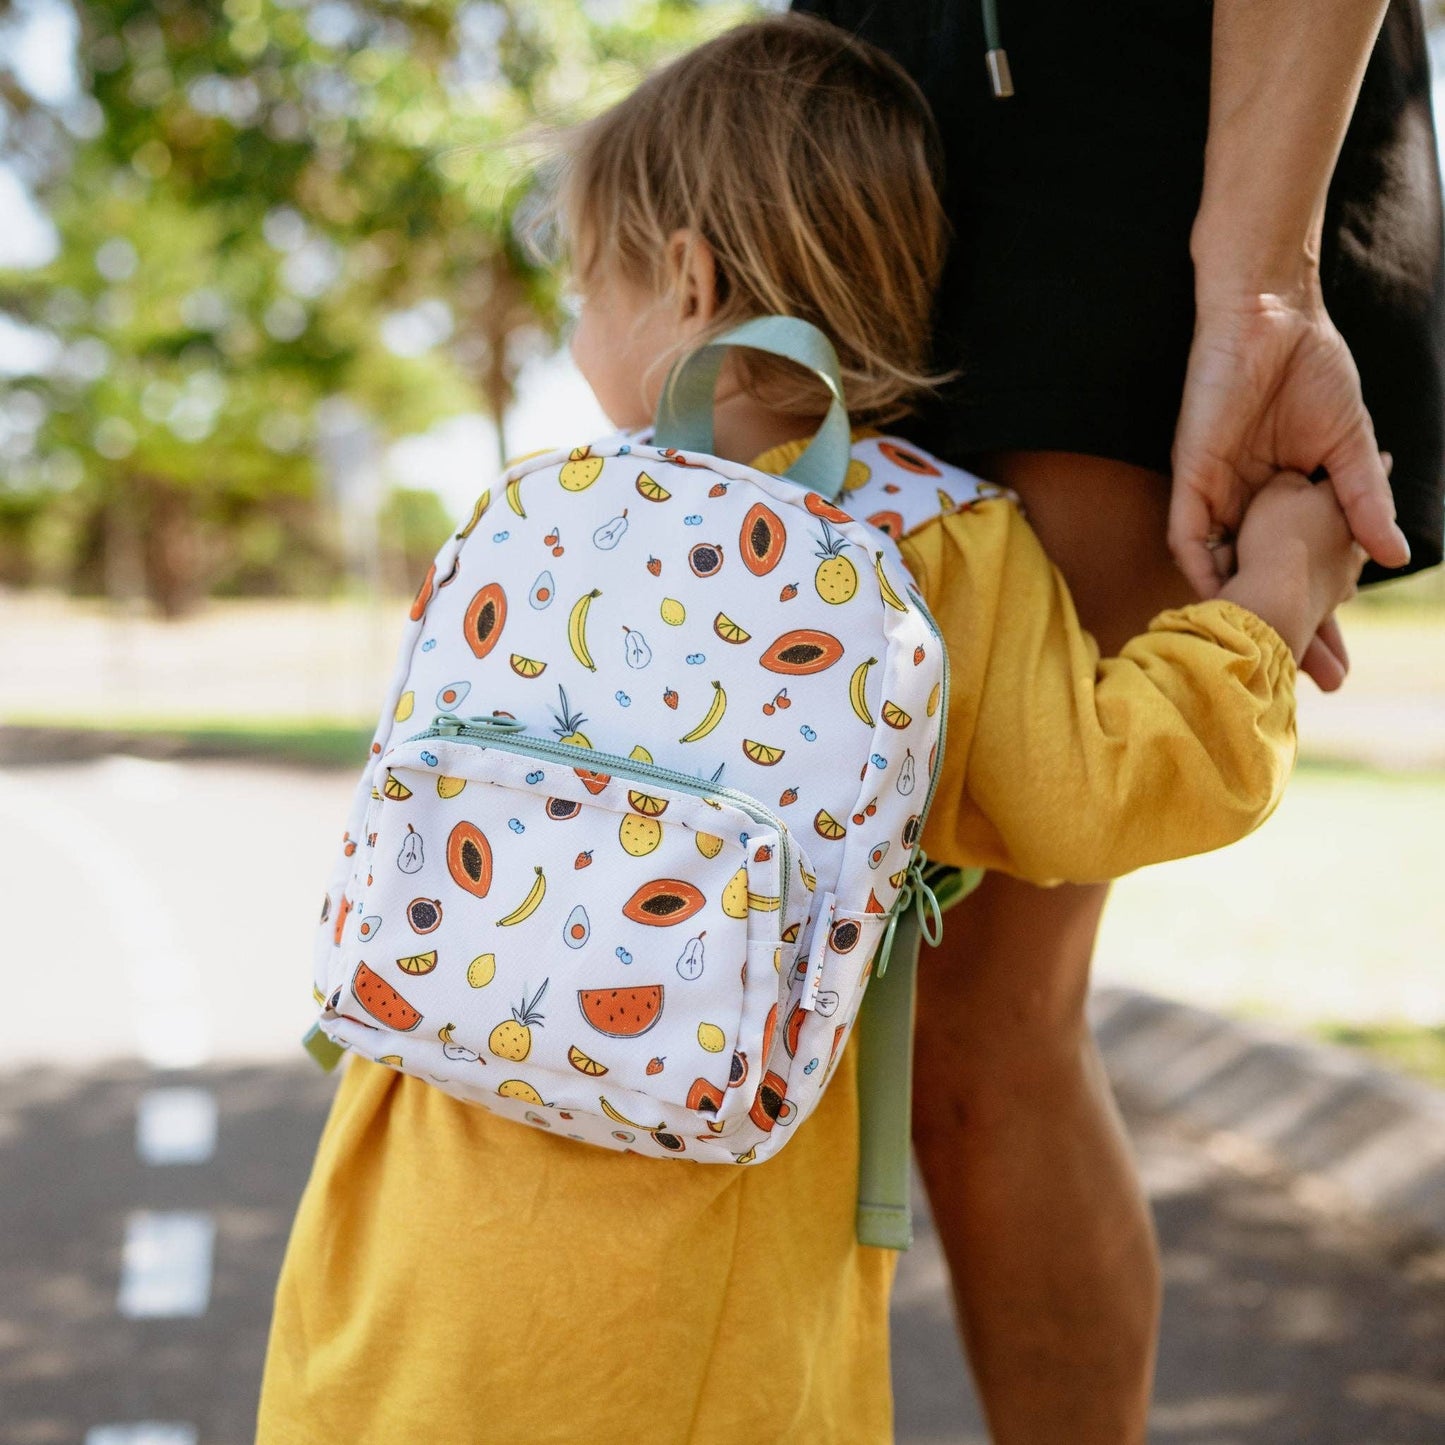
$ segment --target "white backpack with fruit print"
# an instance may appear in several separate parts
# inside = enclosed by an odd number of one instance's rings
[[[623,438],[534,457],[511,467],[440,553],[412,606],[396,674],[327,892],[315,952],[314,993],[322,1011],[307,1046],[328,1065],[346,1048],[522,1123],[595,1145],[699,1162],[757,1163],[777,1152],[817,1104],[849,1035],[886,933],[927,896],[918,842],[940,759],[946,710],[945,650],[891,539],[950,505],[966,505],[984,484],[882,438],[850,445],[831,346],[803,323],[767,317],[693,356],[670,382],[652,443]],[[749,345],[813,365],[835,395],[827,422],[789,475],[774,476],[710,455],[712,390],[723,345]]]

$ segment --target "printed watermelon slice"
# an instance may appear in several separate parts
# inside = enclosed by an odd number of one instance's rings
[[[590,1026],[602,1034],[616,1038],[638,1037],[651,1029],[661,1016],[664,996],[663,985],[615,989],[578,990],[580,1010]]]
[[[357,966],[352,985],[353,993],[365,1011],[384,1025],[398,1031],[408,1031],[417,1027],[423,1016],[388,983],[363,962]]]

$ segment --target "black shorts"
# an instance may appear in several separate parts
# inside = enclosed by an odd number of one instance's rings
[[[1193,326],[1193,273],[1187,241],[1200,198],[1207,119],[1212,14],[1208,0],[1002,0],[998,15],[1017,93],[1001,101],[988,88],[979,0],[798,0],[796,8],[824,15],[892,53],[918,80],[934,109],[943,139],[954,241],[938,303],[937,363],[961,374],[910,428],[918,440],[952,461],[1002,448],[1079,451],[1167,472]],[[1440,563],[1445,527],[1445,258],[1442,252],[1441,189],[1420,0],[1391,0],[1329,191],[1321,259],[1324,301],[1356,360],[1379,445],[1395,456],[1391,484],[1413,561],[1398,573],[1367,564],[1364,583]]]

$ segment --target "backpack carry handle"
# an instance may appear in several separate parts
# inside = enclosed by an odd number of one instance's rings
[[[793,317],[767,316],[752,319],[721,335],[677,363],[669,375],[659,401],[652,444],[684,451],[712,454],[714,442],[713,421],[714,392],[725,348],[735,346],[758,350],[796,362],[811,371],[829,389],[831,401],[823,422],[803,453],[781,475],[833,502],[840,495],[850,459],[851,435],[836,352],[826,335],[812,324]]]

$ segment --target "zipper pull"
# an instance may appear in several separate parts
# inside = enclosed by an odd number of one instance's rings
[[[453,737],[459,733],[463,725],[462,719],[454,713],[443,712],[436,715],[433,720],[432,728],[438,735]]]
[[[520,720],[513,717],[494,715],[473,715],[465,720],[464,726],[470,729],[483,729],[508,732],[519,732],[525,730],[526,724]]]

